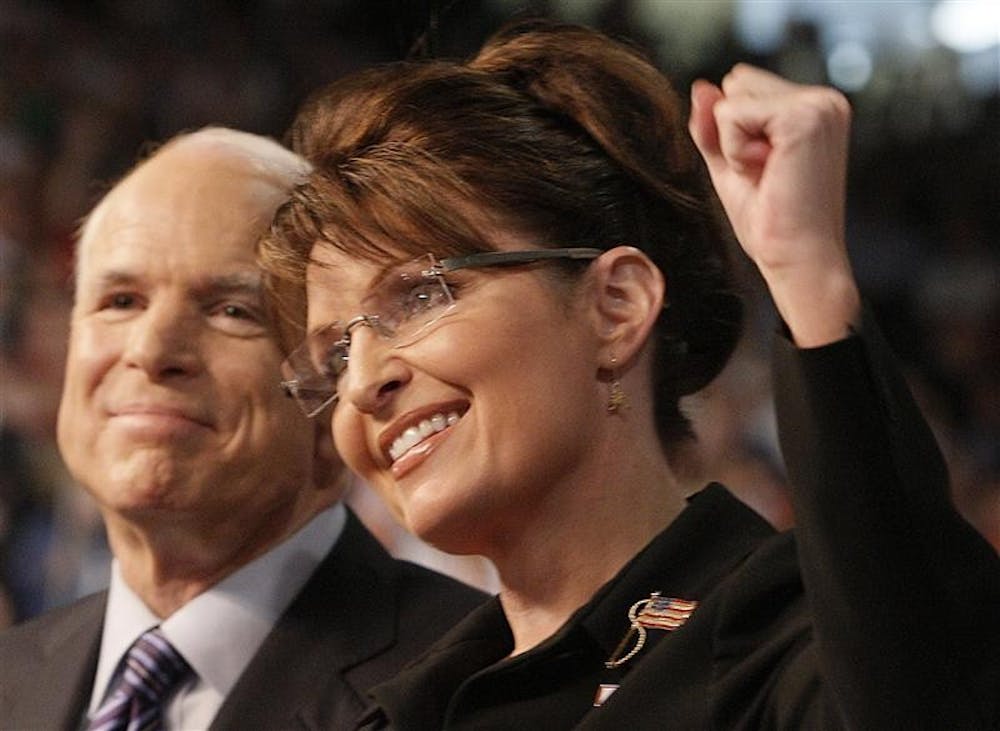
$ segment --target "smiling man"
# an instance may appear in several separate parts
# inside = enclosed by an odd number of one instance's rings
[[[114,559],[111,589],[0,635],[0,728],[115,728],[117,715],[131,704],[133,715],[162,720],[166,728],[275,728],[304,723],[340,728],[358,712],[366,687],[386,678],[484,598],[470,587],[389,557],[340,501],[345,475],[322,421],[307,421],[279,386],[281,363],[295,334],[268,309],[255,259],[256,241],[291,188],[308,171],[307,163],[271,140],[226,129],[207,129],[171,140],[112,189],[86,220],[78,244],[75,304],[58,429],[59,447],[72,474],[100,505]],[[161,670],[163,660],[178,676],[152,708],[131,699],[144,665]]]

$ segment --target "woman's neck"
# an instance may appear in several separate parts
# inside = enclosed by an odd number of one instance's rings
[[[651,451],[636,449],[626,453],[646,455],[645,459],[622,459],[622,452],[604,465],[614,464],[614,471],[603,470],[582,477],[552,491],[527,524],[521,524],[507,551],[502,549],[491,556],[499,572],[502,588],[500,597],[514,636],[514,654],[525,652],[551,636],[608,581],[677,516],[684,507],[684,498],[664,457],[648,458],[649,453],[660,455],[657,444]]]

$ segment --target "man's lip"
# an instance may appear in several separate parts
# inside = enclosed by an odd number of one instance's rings
[[[111,417],[125,416],[141,416],[175,418],[189,421],[204,427],[211,428],[212,424],[210,420],[199,415],[195,410],[178,406],[158,404],[126,404],[126,405],[109,409],[109,413]]]
[[[462,416],[468,411],[469,403],[465,400],[450,400],[425,406],[407,412],[392,422],[381,433],[378,438],[379,452],[386,465],[391,465],[393,460],[390,454],[390,449],[395,440],[408,428],[418,425],[422,421],[430,418],[436,414],[443,414],[456,413]]]

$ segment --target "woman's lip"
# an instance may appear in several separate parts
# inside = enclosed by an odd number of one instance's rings
[[[409,411],[394,421],[379,435],[378,442],[379,451],[386,464],[392,465],[394,461],[390,453],[393,443],[410,427],[418,426],[422,421],[431,419],[435,415],[440,414],[446,417],[453,412],[461,418],[468,411],[469,403],[465,400],[452,400],[450,401],[440,402]],[[437,435],[433,435],[422,441],[430,440]],[[437,433],[444,433],[448,431],[447,427],[443,432]]]
[[[436,449],[441,442],[449,437],[454,425],[428,437],[408,450],[390,465],[390,472],[396,480],[400,479],[421,465]]]

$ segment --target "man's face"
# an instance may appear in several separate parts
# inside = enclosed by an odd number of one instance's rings
[[[167,149],[120,184],[94,222],[93,234],[81,249],[65,380],[58,426],[58,443],[72,474],[95,496],[105,513],[139,521],[170,515],[176,521],[243,523],[247,537],[255,530],[274,531],[295,508],[312,482],[314,430],[279,387],[281,354],[266,316],[254,251],[256,237],[277,204],[277,191],[207,152]]]

